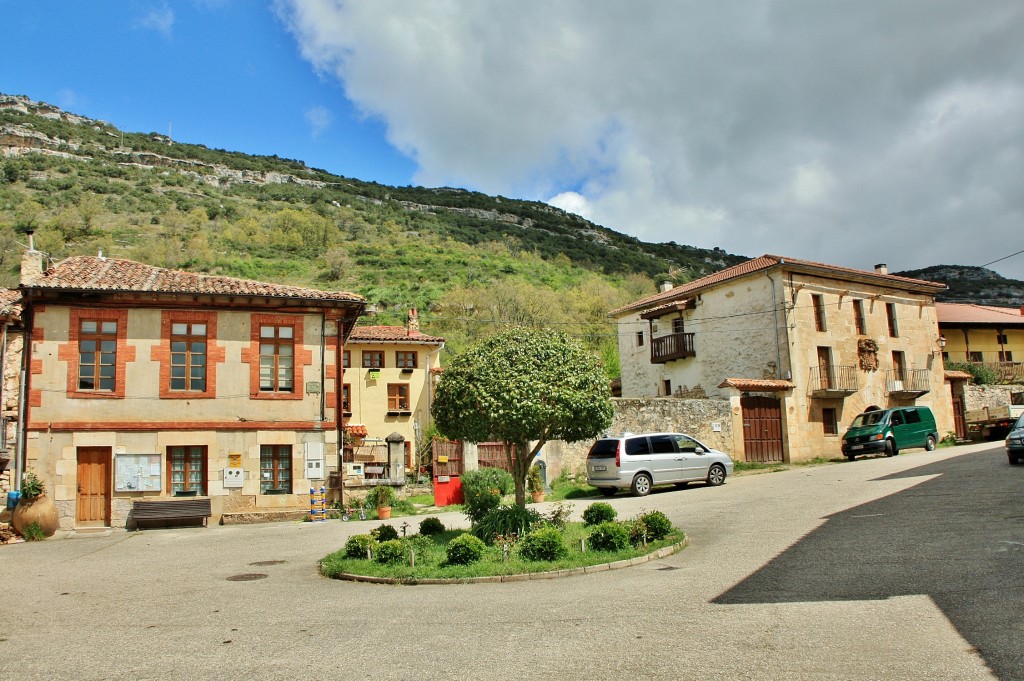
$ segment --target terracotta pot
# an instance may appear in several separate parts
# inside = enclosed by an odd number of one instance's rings
[[[26,528],[33,523],[38,523],[43,532],[44,536],[48,537],[53,535],[59,527],[59,516],[55,504],[45,493],[37,497],[31,498],[21,497],[12,514],[11,524],[18,533],[24,535]]]
[[[545,496],[543,491],[538,491],[536,492],[532,492],[532,501],[535,503],[540,503],[544,501],[544,496]]]
[[[378,519],[384,520],[389,518],[390,520],[392,507],[388,506],[389,507],[377,507],[377,513]]]

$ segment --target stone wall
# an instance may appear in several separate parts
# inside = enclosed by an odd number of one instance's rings
[[[7,465],[7,469],[0,473],[0,492],[4,493],[12,488],[16,453],[18,401],[20,373],[23,343],[23,335],[9,328],[6,340],[6,346],[3,350],[4,364],[2,368],[2,404],[0,404],[6,430],[4,434],[7,452],[1,456],[7,456],[10,460]]]
[[[735,448],[730,401],[721,399],[634,398],[613,398],[615,411],[609,433],[618,434],[625,432],[637,433],[662,431],[687,433],[708,446],[733,454]],[[570,475],[585,473],[585,461],[587,453],[593,443],[592,439],[574,443],[553,441],[546,444],[543,451],[548,467],[548,480],[554,479],[564,470]]]
[[[964,408],[968,411],[981,409],[987,407],[1003,406],[1011,403],[1011,393],[1024,392],[1024,385],[979,385],[967,384],[964,389]]]

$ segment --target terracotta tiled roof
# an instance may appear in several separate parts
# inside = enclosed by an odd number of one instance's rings
[[[21,309],[21,294],[18,290],[4,289],[0,289],[0,317],[20,319]]]
[[[365,341],[380,342],[396,342],[426,344],[441,344],[445,342],[445,338],[426,335],[416,331],[410,331],[404,326],[355,326],[349,338],[349,343]]]
[[[972,375],[967,372],[956,370],[944,370],[944,380],[948,381],[951,380],[968,380],[972,378]]]
[[[83,256],[73,256],[59,262],[43,274],[27,283],[26,288],[92,291],[110,291],[201,294],[303,299],[310,300],[364,302],[363,296],[345,292],[328,292],[302,287],[267,283],[223,276],[199,274],[156,267],[124,259]]]
[[[367,426],[360,424],[348,424],[344,426],[345,432],[354,437],[360,437],[365,438],[368,434]]]
[[[947,323],[1017,325],[1024,326],[1024,312],[1016,308],[1001,307],[959,303],[936,303],[937,318],[940,324]]]
[[[901,289],[929,290],[936,293],[946,288],[945,284],[911,278],[831,265],[782,256],[766,254],[746,261],[704,277],[642,299],[611,311],[611,316],[640,309],[649,309],[691,296],[697,292],[731,280],[779,266],[786,266],[804,271],[826,275],[865,278],[876,281],[880,284]]]
[[[755,379],[733,378],[726,378],[718,387],[722,388],[729,387],[743,391],[766,392],[778,392],[791,390],[796,388],[796,385],[790,381],[773,379]]]

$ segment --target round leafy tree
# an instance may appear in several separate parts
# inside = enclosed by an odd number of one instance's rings
[[[514,328],[489,338],[456,357],[441,376],[432,410],[437,428],[448,437],[473,442],[502,441],[513,474],[516,504],[525,506],[525,484],[530,464],[548,440],[578,441],[594,437],[609,427],[613,413],[608,383],[598,359],[586,351],[580,343],[558,331]]]

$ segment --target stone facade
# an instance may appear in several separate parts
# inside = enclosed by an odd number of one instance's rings
[[[1011,394],[1018,393],[1024,393],[1024,385],[977,385],[969,384],[964,386],[964,407],[966,411],[977,410],[988,407],[998,407],[1011,404]]]
[[[735,455],[736,448],[730,404],[728,400],[715,399],[633,398],[613,398],[614,414],[609,433],[678,432],[687,433],[708,446]],[[569,475],[585,474],[585,461],[593,440],[572,443],[553,441],[543,447],[543,458],[548,465],[548,480],[559,476],[563,470]],[[738,446],[742,451],[742,435]]]

